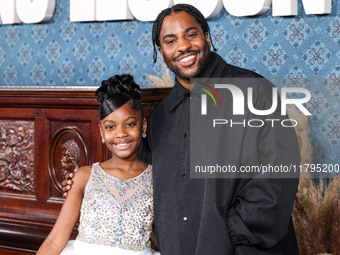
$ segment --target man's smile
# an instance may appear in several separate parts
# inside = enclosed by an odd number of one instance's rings
[[[188,67],[192,65],[196,62],[197,58],[197,55],[195,54],[196,55],[191,55],[183,58],[178,61],[179,65],[181,65],[183,67]]]
[[[196,63],[197,59],[197,57],[198,51],[189,51],[191,52],[183,53],[181,54],[174,59],[179,65],[185,68],[191,66]]]

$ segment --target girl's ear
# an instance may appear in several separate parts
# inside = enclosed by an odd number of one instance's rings
[[[99,125],[99,129],[101,136],[101,138],[104,138],[103,135],[102,127],[100,123]]]
[[[142,128],[142,133],[146,133],[147,131],[147,119],[145,118],[143,119]]]

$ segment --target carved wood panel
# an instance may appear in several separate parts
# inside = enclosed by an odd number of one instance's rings
[[[34,143],[34,121],[16,120],[0,120],[0,190],[2,191],[7,190],[13,192],[28,194],[33,194],[34,190],[34,158],[33,160],[35,146]]]
[[[82,124],[76,125],[67,125],[63,124],[62,128],[56,128],[55,123],[51,123],[52,133],[52,140],[49,151],[49,173],[53,186],[51,194],[52,197],[61,197],[62,190],[62,186],[61,182],[63,181],[66,174],[75,170],[82,166],[91,164],[89,152],[90,148],[89,149],[90,134],[88,134],[86,138],[82,130],[90,129],[90,123],[87,123],[87,125]]]

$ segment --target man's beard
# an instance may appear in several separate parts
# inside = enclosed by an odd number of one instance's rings
[[[207,42],[205,41],[203,50],[204,54],[203,54],[202,58],[199,59],[197,65],[199,66],[198,67],[195,73],[194,73],[189,76],[185,75],[175,63],[174,65],[175,60],[174,59],[170,60],[170,59],[164,56],[164,61],[169,69],[177,76],[181,78],[186,80],[190,80],[192,78],[198,78],[198,77],[206,67],[208,65],[209,61],[210,52],[209,47]],[[183,53],[184,54],[188,52]]]

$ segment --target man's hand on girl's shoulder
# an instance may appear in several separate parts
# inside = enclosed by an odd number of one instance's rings
[[[65,178],[63,182],[62,183],[62,189],[64,193],[63,192],[63,197],[66,198],[69,190],[71,190],[73,183],[72,178],[73,180],[74,174],[75,173],[67,173],[65,176]],[[76,169],[74,172],[75,172],[78,170]]]

